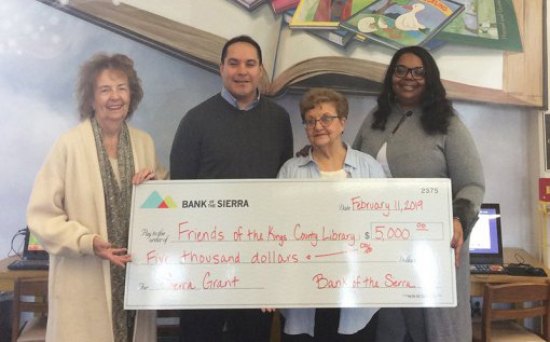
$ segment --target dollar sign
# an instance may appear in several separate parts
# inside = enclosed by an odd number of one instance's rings
[[[370,233],[369,232],[365,232],[364,236],[366,240],[370,239]]]

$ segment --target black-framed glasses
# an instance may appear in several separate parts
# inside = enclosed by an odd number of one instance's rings
[[[308,128],[313,128],[316,126],[317,122],[320,122],[323,127],[326,127],[330,125],[333,121],[333,120],[338,118],[338,116],[336,115],[323,115],[318,119],[305,119],[303,122],[304,126]]]
[[[424,79],[426,74],[425,68],[421,67],[408,68],[405,66],[401,65],[397,65],[394,70],[394,75],[400,78],[405,78],[407,74],[411,74],[412,78],[417,80],[420,79]]]

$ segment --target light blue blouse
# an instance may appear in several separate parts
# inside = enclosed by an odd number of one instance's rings
[[[344,163],[344,169],[348,178],[384,178],[385,176],[382,166],[370,155],[352,149],[346,144],[347,151]],[[281,312],[285,319],[284,333],[292,335],[303,334],[304,333],[314,337],[315,313],[316,308],[306,308],[302,309],[281,309]],[[379,308],[342,308],[340,312],[340,318],[338,330],[338,334],[354,334],[365,327]],[[310,152],[307,157],[298,157],[288,160],[279,171],[278,178],[321,178],[319,169]]]
[[[383,166],[371,156],[367,154],[353,149],[346,144],[347,151],[345,160],[344,161],[344,168],[349,178],[386,178],[382,167]],[[320,178],[320,172],[318,167],[312,156],[311,152],[305,157],[296,157],[289,160],[281,167],[278,174],[278,178]]]

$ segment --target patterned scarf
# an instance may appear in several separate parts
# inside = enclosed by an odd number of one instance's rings
[[[107,153],[102,141],[102,132],[95,118],[91,119],[97,152],[105,199],[108,236],[109,242],[115,247],[126,247],[128,243],[129,222],[132,188],[132,179],[134,172],[133,156],[127,124],[124,123],[118,140],[117,152],[120,186],[115,176]],[[126,342],[131,340],[134,323],[135,312],[124,310],[123,305],[125,278],[125,270],[111,263],[112,316],[115,340],[117,342]]]

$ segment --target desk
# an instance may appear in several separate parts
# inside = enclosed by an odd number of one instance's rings
[[[503,275],[484,275],[476,274],[474,275],[470,275],[470,280],[471,288],[470,293],[472,297],[479,297],[483,295],[483,289],[486,283],[512,283],[525,282],[536,283],[540,282],[542,283],[548,281],[550,278],[546,277],[517,276]],[[547,274],[550,275],[550,270],[523,249],[519,248],[504,248],[503,254],[504,264],[513,263],[519,263],[522,258],[524,263],[528,263],[534,267],[540,267],[544,268]],[[518,256],[520,260],[515,257]]]
[[[13,292],[15,280],[19,278],[32,277],[48,277],[48,270],[34,270],[14,271],[8,270],[7,267],[11,262],[19,258],[15,256],[0,260],[0,292]]]
[[[19,258],[15,256],[0,260],[0,292],[13,292],[15,280],[19,278],[34,277],[47,277],[49,271],[45,270],[38,270],[12,271],[7,269],[7,267],[10,263]],[[0,311],[0,322],[10,322],[9,326],[5,327],[8,331],[2,331],[2,327],[0,327],[0,336],[11,336],[11,327],[12,317],[4,317],[8,313]]]

